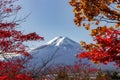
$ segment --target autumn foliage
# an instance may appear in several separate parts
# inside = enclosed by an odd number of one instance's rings
[[[96,68],[92,65],[87,62],[89,61],[84,61],[83,63],[82,59],[77,61],[72,65],[60,65],[52,66],[50,70],[50,68],[46,71],[48,71],[48,74],[43,76],[43,77],[40,78],[40,80],[46,80],[44,79],[49,80],[108,80],[106,79],[112,80],[110,76],[111,75],[106,74],[101,71],[101,69],[97,68]]]
[[[84,53],[79,55],[78,57],[84,58],[86,57],[91,60],[95,63],[102,63],[107,64],[108,62],[112,62],[114,61],[119,64],[120,57],[119,52],[120,54],[120,43],[119,45],[120,41],[119,37],[120,33],[120,30],[114,30],[114,28],[107,28],[105,25],[104,27],[100,28],[104,30],[100,31],[97,31],[96,34],[94,33],[91,34],[94,35],[93,38],[96,43],[94,45],[93,43],[87,44],[85,42],[81,42],[81,44],[85,49],[89,51],[90,52],[84,52]],[[99,27],[96,29],[91,30],[94,32],[95,30],[99,30]]]
[[[88,44],[82,41],[81,40],[81,44],[85,49],[86,51],[82,53],[77,55],[77,57],[82,58],[87,58],[91,60],[95,63],[102,63],[106,64],[110,62],[116,62],[119,67],[120,65],[120,0],[72,0],[68,3],[75,9],[73,11],[75,15],[74,21],[77,26],[82,26],[86,28],[86,30],[90,30],[91,31],[91,35],[93,39],[94,43],[90,43]],[[91,29],[94,25],[95,27]],[[98,28],[95,28],[96,27]]]
[[[12,21],[6,20],[6,18],[10,18],[14,16],[12,15],[17,13],[15,12],[17,12],[21,9],[17,7],[19,7],[20,6],[15,6],[14,8],[13,3],[17,0],[7,0],[3,1],[5,0],[0,0],[0,5],[1,3],[0,8],[1,8],[0,13],[1,14],[0,17],[0,45],[1,43],[0,48],[1,54],[10,53],[14,53],[12,52],[23,54],[25,55],[28,54],[25,49],[26,49],[26,46],[22,43],[25,41],[39,40],[43,40],[43,37],[41,37],[34,32],[29,34],[25,34],[25,35],[21,32],[23,31],[20,31],[16,30],[16,27],[20,25],[19,24],[18,20],[14,20]]]
[[[25,67],[19,63],[21,62],[19,61],[20,62],[14,61],[10,62],[12,61],[4,62],[1,61],[0,64],[0,70],[1,68],[0,73],[0,80],[33,80],[27,72],[27,71],[23,71]],[[23,72],[21,72],[22,69]],[[24,74],[22,73],[24,72]]]
[[[72,0],[69,2],[72,7],[74,7],[73,13],[74,11],[75,16],[74,23],[75,21],[76,25],[81,26],[87,26],[85,25],[87,20],[88,22],[89,20],[89,23],[99,24],[100,21],[103,21],[113,23],[119,23],[120,17],[119,10],[120,6],[119,2],[120,4],[120,0]]]
[[[6,55],[10,54],[11,53],[21,54],[25,56],[29,57],[29,54],[26,48],[28,48],[27,46],[23,44],[23,42],[28,41],[44,40],[42,39],[44,38],[40,36],[34,32],[32,33],[27,34],[23,34],[23,32],[18,30],[17,31],[17,26],[19,26],[20,22],[24,19],[20,19],[18,20],[16,16],[18,12],[21,8],[20,6],[14,4],[14,3],[19,0],[0,0],[0,55],[6,60],[4,61],[0,61],[0,80],[32,80],[32,79],[28,74],[24,73],[24,74],[20,72],[20,71],[24,69],[23,63],[22,65],[21,62],[23,60],[12,60],[12,61],[7,58]]]

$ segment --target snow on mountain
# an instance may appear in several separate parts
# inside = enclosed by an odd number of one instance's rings
[[[72,40],[66,37],[63,37],[59,36],[61,37],[56,37],[45,44],[50,45],[59,46],[64,45],[75,46],[79,47],[77,46],[81,46],[79,44]]]
[[[39,47],[32,50],[30,50],[30,54],[32,55],[32,59],[30,59],[28,63],[25,65],[28,66],[30,68],[36,67],[40,67],[45,65],[48,66],[56,64],[71,65],[72,65],[76,62],[75,61],[79,60],[75,57],[75,55],[84,51],[82,47],[79,45],[80,44],[72,40],[67,37],[63,37],[59,36],[61,37],[56,37],[43,45]],[[99,68],[101,67],[101,69],[105,69],[109,70],[111,69],[115,69],[115,66],[114,68],[113,63],[110,63],[110,64],[106,66],[106,65],[101,64],[100,63]],[[88,61],[89,64],[90,62],[93,66],[97,66],[95,65],[89,61],[87,60],[85,59],[83,60],[84,62]],[[19,58],[24,56],[18,55],[13,55],[14,57],[18,56]],[[3,60],[2,56],[0,56],[0,59]],[[11,55],[10,56],[11,58]]]
[[[79,60],[75,57],[75,55],[84,51],[82,47],[79,45],[80,44],[72,40],[67,37],[63,37],[59,36],[61,37],[56,37],[43,45],[37,48],[32,50],[31,52],[30,50],[30,54],[34,57],[30,60],[29,64],[30,62],[30,66],[38,66],[46,64],[47,65],[62,64],[68,65],[72,65],[76,62],[75,61]],[[108,64],[107,66],[102,64],[99,65],[99,68],[104,69],[115,69],[115,66],[114,68],[113,63]],[[95,66],[97,65],[95,65],[89,61],[85,59],[84,60],[85,62],[88,61],[88,63],[93,64],[91,65]],[[98,67],[98,65],[96,66]]]
[[[55,37],[55,38],[43,45],[37,48],[32,50],[30,53],[33,57],[30,61],[31,65],[34,64],[32,65],[36,64],[39,65],[44,63],[47,62],[53,64],[72,64],[78,59],[74,56],[77,54],[83,52],[83,48],[79,45],[80,44],[66,37]]]

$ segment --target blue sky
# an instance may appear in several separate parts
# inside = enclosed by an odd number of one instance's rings
[[[32,47],[36,47],[48,41],[57,36],[65,36],[70,38],[77,42],[80,42],[82,40],[88,42],[92,41],[89,35],[89,31],[87,31],[83,28],[81,26],[81,28],[76,26],[73,21],[74,15],[72,11],[74,9],[68,4],[69,0],[19,0],[18,4],[21,6],[22,6],[22,10],[19,13],[19,17],[23,17],[28,14],[30,13],[29,17],[27,18],[25,22],[21,24],[20,30],[24,31],[24,33],[35,32],[44,37],[45,39],[45,41],[37,42],[31,42],[29,45]]]

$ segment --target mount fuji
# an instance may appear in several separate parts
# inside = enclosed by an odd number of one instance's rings
[[[30,51],[29,52],[32,57],[31,60],[30,58],[26,64],[25,63],[26,69],[30,70],[28,69],[38,68],[55,65],[59,64],[57,65],[59,65],[63,64],[61,65],[74,65],[75,62],[79,60],[79,58],[78,60],[75,56],[79,53],[85,52],[84,51],[84,50],[80,45],[80,44],[74,41],[67,37],[63,37],[59,36],[61,37],[56,37],[51,40],[43,45],[37,48],[33,49]],[[94,67],[101,68],[103,70],[114,70],[117,68],[113,65],[115,64],[114,62],[110,63],[107,65],[101,64],[97,65],[93,64],[90,60],[84,59],[81,61],[86,62],[86,60],[88,64],[92,64]],[[13,58],[13,59],[20,58],[25,60],[28,58],[26,58],[22,55],[19,54],[19,55],[14,54],[10,55],[12,54],[6,56],[10,59]],[[0,60],[4,60],[4,59],[0,54]]]
[[[30,51],[31,56],[32,54],[32,59],[30,60],[30,64],[33,65],[41,65],[42,63],[53,64],[68,64],[66,65],[74,64],[74,63],[77,59],[75,56],[75,55],[84,51],[83,48],[79,45],[80,44],[72,40],[67,37],[63,37],[59,36],[61,37],[56,37],[43,45],[37,48]]]
[[[43,45],[34,49],[30,50],[29,52],[32,57],[25,65],[26,67],[30,69],[33,68],[39,68],[43,66],[43,67],[47,66],[48,68],[48,66],[60,64],[61,66],[61,64],[64,65],[74,65],[75,61],[76,61],[80,60],[75,57],[78,53],[80,53],[84,52],[84,50],[80,45],[80,44],[74,41],[67,37],[63,37],[59,36],[61,37],[56,37],[51,40]],[[110,63],[107,65],[101,64],[97,65],[93,64],[90,60],[84,59],[81,61],[86,62],[89,64],[91,64],[95,67],[101,68],[103,70],[112,70],[117,68],[113,65],[114,63],[115,62],[111,63]],[[12,59],[11,58],[15,59],[13,57],[18,58],[27,59],[22,55],[20,55],[12,54],[12,57],[11,55],[10,53],[10,57],[8,54],[8,58]],[[4,60],[4,59],[0,54],[0,60]]]
[[[28,66],[35,66],[46,65],[48,66],[56,64],[71,65],[72,65],[76,62],[75,61],[79,60],[74,56],[77,56],[75,55],[84,51],[82,47],[81,48],[80,44],[74,41],[67,37],[63,37],[59,36],[61,37],[56,37],[43,45],[37,48],[30,51],[31,56],[32,54],[32,59],[27,63],[31,65]],[[107,65],[102,64],[98,65],[93,64],[92,62],[86,59],[84,59],[83,62],[86,62],[87,60],[87,63],[91,64],[96,67],[98,67],[104,70],[111,70],[115,69],[115,66],[114,68],[113,63],[111,63]]]

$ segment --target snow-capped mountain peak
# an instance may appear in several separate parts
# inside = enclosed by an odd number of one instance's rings
[[[43,45],[30,51],[30,53],[32,57],[32,59],[30,59],[27,63],[26,67],[29,69],[40,68],[40,67],[45,65],[49,67],[49,66],[59,64],[68,65],[72,65],[76,62],[75,61],[79,60],[74,56],[78,54],[78,53],[82,53],[84,51],[82,47],[81,48],[80,44],[67,37],[63,37],[59,36],[61,37],[56,37]],[[113,65],[111,64],[107,66],[106,65],[104,66],[105,65],[100,65],[101,69],[108,69],[108,66],[110,70],[113,69],[114,69],[114,67],[110,65]],[[86,61],[94,66],[97,66],[95,65],[89,61],[85,59],[84,61],[83,59],[83,62],[87,62]],[[18,55],[18,57],[22,57],[24,56]]]
[[[66,64],[64,65],[70,64],[70,65],[74,64],[75,61],[78,60],[75,56],[76,55],[79,53],[83,52],[84,51],[82,47],[81,48],[80,44],[67,37],[63,37],[59,36],[61,37],[56,37],[51,40],[43,45],[37,48],[32,50],[30,53],[33,55],[33,59],[31,59],[30,63],[32,67],[33,64],[33,66],[37,64],[38,65],[43,65],[41,64],[45,61],[49,63],[49,64],[46,65],[62,64]],[[109,67],[109,69],[113,69],[113,65],[112,67],[111,64],[107,66],[105,65],[100,65],[101,69],[103,68],[105,69]],[[91,62],[87,60],[88,64],[89,63],[93,65],[93,63],[91,63]],[[85,61],[86,63],[86,60],[84,60]]]
[[[77,54],[83,52],[83,49],[80,45],[80,44],[67,37],[63,37],[59,36],[61,37],[56,37],[51,40],[43,45],[37,48],[32,50],[30,53],[33,55],[33,60],[32,58],[31,63],[35,64],[34,63],[38,64],[36,63],[43,61],[50,60],[50,63],[53,64],[60,64],[58,63],[67,64],[72,64],[78,59],[74,56]]]
[[[79,47],[77,46],[81,46],[76,42],[67,37],[65,37],[59,36],[61,37],[56,37],[51,40],[45,44],[48,45],[58,46],[67,47],[65,46],[69,47],[67,46],[74,48]]]
[[[79,45],[80,44],[67,37],[63,37],[59,36],[61,37],[56,37],[45,44],[41,46],[40,46],[37,48],[31,50],[30,53],[32,57],[33,58],[29,60],[26,64],[26,68],[30,69],[39,68],[45,65],[49,67],[49,66],[59,64],[72,65],[76,62],[75,61],[79,60],[74,56],[77,55],[77,54],[82,52],[84,51],[82,47]],[[111,64],[107,66],[101,65],[100,64],[101,69],[104,68],[104,69],[108,69],[108,66],[110,70],[114,68],[115,67],[111,66],[113,64]],[[21,55],[18,55],[14,57],[17,58],[23,58],[21,59],[25,58]],[[88,62],[91,64],[94,64],[89,61],[87,61]],[[3,59],[0,57],[1,60],[5,60]],[[85,63],[86,61],[86,59],[85,61],[84,59]]]
[[[59,36],[61,37],[56,37],[51,40],[48,42],[47,43],[48,45],[52,44],[57,43],[58,46],[61,42],[64,42],[62,41],[66,38],[64,37]]]

